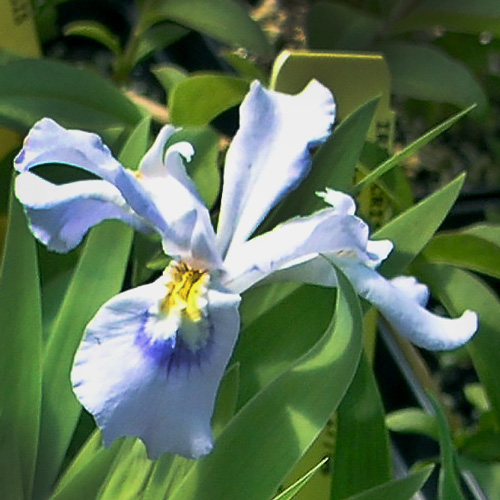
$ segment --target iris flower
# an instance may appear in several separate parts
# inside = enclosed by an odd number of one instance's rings
[[[208,212],[184,166],[194,153],[192,146],[184,141],[164,149],[175,128],[165,125],[135,173],[121,166],[96,134],[64,128],[47,118],[34,125],[16,159],[16,196],[23,203],[33,235],[54,252],[66,252],[78,245],[89,228],[106,219],[119,219],[140,231],[160,234],[164,252],[172,259],[157,281],[118,294],[105,303],[88,325],[74,361],[72,380],[75,396],[95,418],[107,447],[120,436],[136,436],[144,442],[151,459],[168,452],[198,459],[214,447],[210,423],[218,387],[237,340],[240,324],[238,309],[241,291],[268,279],[291,279],[328,286],[337,285],[331,261],[344,270],[361,296],[374,304],[398,332],[420,346],[431,349],[452,349],[466,342],[476,330],[476,314],[467,311],[459,319],[445,319],[432,314],[422,307],[427,297],[427,288],[408,276],[387,282],[375,269],[393,248],[389,241],[370,241],[367,225],[355,215],[355,204],[348,195],[328,189],[324,194],[325,208],[309,216],[294,218],[259,236],[250,237],[270,210],[307,175],[311,162],[310,150],[327,139],[334,120],[335,106],[331,92],[314,80],[298,95],[290,96],[265,89],[255,81],[240,108],[240,126],[227,153],[217,233],[212,226]],[[63,163],[94,173],[98,179],[54,185],[31,170],[47,163]]]

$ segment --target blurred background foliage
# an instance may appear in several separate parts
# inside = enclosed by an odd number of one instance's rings
[[[1,323],[0,488],[1,498],[106,499],[205,499],[264,498],[343,499],[412,498],[438,464],[418,499],[500,499],[500,344],[498,282],[500,275],[500,118],[500,3],[496,0],[318,0],[98,0],[2,0],[0,7],[12,21],[0,36],[0,184],[3,259],[0,285]],[[273,222],[314,207],[314,182],[364,196],[359,184],[367,174],[383,195],[383,217],[376,220],[366,212],[376,236],[395,240],[397,252],[381,269],[387,277],[410,271],[432,287],[436,310],[457,314],[467,307],[478,311],[482,329],[467,349],[438,355],[422,352],[392,335],[373,310],[360,306],[347,282],[338,293],[295,285],[250,290],[244,298],[242,337],[220,392],[214,424],[219,443],[213,455],[198,463],[169,455],[154,463],[147,461],[141,444],[127,439],[104,451],[89,416],[82,413],[67,383],[72,357],[86,323],[105,299],[125,287],[146,281],[163,263],[157,244],[113,223],[93,230],[84,247],[66,256],[53,255],[34,243],[24,225],[20,208],[8,198],[13,159],[23,137],[36,120],[48,115],[68,127],[97,131],[125,165],[134,169],[161,124],[170,122],[182,128],[173,140],[188,139],[198,153],[188,166],[207,205],[217,212],[224,152],[237,127],[237,107],[255,78],[269,85],[274,60],[282,50],[377,53],[385,57],[391,77],[391,104],[396,116],[394,152],[365,140],[376,108],[368,102],[337,125],[331,138],[314,158],[315,178],[271,215]],[[61,165],[46,174],[61,183],[70,180]],[[305,381],[295,375],[319,364],[325,369]],[[451,116],[475,103],[475,108],[465,116]],[[113,248],[112,255],[102,255],[102,247]],[[320,433],[308,456],[302,457]],[[383,342],[374,341],[377,329]]]

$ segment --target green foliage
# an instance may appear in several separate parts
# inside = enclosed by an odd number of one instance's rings
[[[441,467],[439,481],[439,490],[438,495],[441,500],[465,500],[462,489],[460,485],[460,477],[456,461],[456,457],[453,443],[445,414],[435,399],[431,395],[430,400],[436,414],[441,452]]]
[[[407,408],[393,412],[387,415],[386,420],[386,425],[391,431],[405,433],[413,433],[425,435],[437,440],[438,436],[436,421],[434,417],[419,408]]]
[[[479,317],[479,330],[468,346],[468,350],[480,380],[488,396],[493,413],[496,429],[500,424],[500,390],[498,384],[498,378],[500,374],[496,354],[500,344],[498,333],[498,319],[500,312],[500,303],[495,293],[478,278],[460,269],[440,264],[419,264],[416,269],[421,276],[432,288],[434,292],[453,315],[458,315],[466,309],[471,309],[477,312]]]
[[[381,485],[372,488],[363,492],[350,497],[346,500],[384,500],[388,499],[409,500],[416,494],[428,478],[432,471],[432,467],[428,467],[413,473],[407,477],[402,479],[390,481]]]
[[[296,496],[302,489],[314,476],[321,468],[327,462],[328,458],[324,458],[321,462],[302,477],[298,480],[292,485],[280,494],[276,496],[273,500],[290,500]]]
[[[195,464],[173,496],[171,500],[195,498],[199,500],[217,498],[221,500],[237,498],[243,486],[247,500],[268,498],[278,487],[286,474],[301,456],[323,427],[329,417],[341,400],[354,375],[361,351],[361,318],[359,304],[351,286],[342,275],[338,274],[339,288],[334,319],[317,343],[241,409],[219,437],[217,446],[211,455]],[[219,478],[223,470],[226,481],[222,482]]]
[[[231,46],[240,46],[252,52],[262,55],[269,55],[271,49],[268,41],[257,23],[252,20],[244,9],[236,2],[232,0],[191,0],[187,2],[183,0],[170,0],[166,2],[159,0],[153,0],[146,8],[144,18],[144,26],[149,26],[160,21],[169,20],[208,35],[215,39]]]
[[[172,123],[178,126],[198,126],[207,125],[222,112],[239,104],[249,89],[249,84],[247,80],[236,77],[212,74],[200,74],[179,81],[171,90],[169,94],[169,100],[170,116]]]
[[[117,293],[121,288],[132,240],[132,230],[119,222],[108,221],[93,230],[87,241],[53,325],[45,350],[43,360],[43,375],[40,435],[35,483],[36,493],[43,496],[49,492],[58,474],[77,423],[81,408],[72,391],[70,383],[70,374],[73,356],[79,344],[86,325],[105,301]],[[138,128],[124,148],[123,162],[131,164],[144,154],[146,121],[139,124]],[[109,252],[102,252],[102,248],[108,248]]]
[[[67,127],[77,127],[95,130],[102,130],[108,127],[132,127],[141,119],[141,114],[134,104],[121,92],[104,79],[88,71],[58,62],[46,60],[31,60],[21,59],[0,64],[0,124],[25,132],[36,120],[49,116]]]
[[[383,406],[371,366],[365,354],[362,358],[353,381],[338,410],[336,450],[333,457],[334,463],[334,468],[332,480],[332,500],[340,500],[391,480],[391,465],[388,436],[384,423],[384,413]]]
[[[488,110],[488,98],[479,77],[457,57],[439,48],[437,38],[428,35],[429,31],[436,28],[463,33],[474,33],[478,35],[485,33],[498,34],[499,8],[493,1],[475,2],[454,2],[450,1],[432,2],[410,2],[406,3],[378,2],[378,8],[372,9],[366,4],[363,10],[345,1],[338,0],[331,2],[317,2],[309,9],[306,26],[308,48],[315,50],[350,50],[382,52],[390,68],[392,79],[392,89],[395,94],[424,101],[445,102],[461,107],[477,104],[475,112],[478,116],[484,116]],[[426,35],[420,36],[428,43],[417,43],[410,40],[417,39],[420,31]],[[479,43],[474,53],[479,54],[481,49]]]
[[[389,239],[394,243],[395,248],[390,257],[381,267],[385,276],[394,276],[400,273],[415,257],[425,246],[439,227],[457,198],[465,177],[460,176],[446,186],[395,218],[374,234],[374,239]],[[420,223],[425,220],[425,225]]]
[[[474,108],[469,108],[458,113],[444,122],[436,126],[387,160],[367,175],[354,186],[354,191],[358,192],[366,186],[375,181],[413,155],[430,142],[450,128],[459,120]]]
[[[81,36],[89,38],[103,45],[117,56],[119,56],[122,52],[119,38],[104,25],[95,21],[76,21],[65,26],[64,33],[67,36]]]
[[[35,244],[28,230],[24,214],[19,204],[12,196],[8,231],[0,269],[0,321],[1,325],[0,344],[0,443],[0,496],[4,498],[19,499],[31,497],[33,485],[38,444],[39,418],[41,399],[41,344],[42,340],[41,309],[37,260]]]
[[[396,94],[425,101],[429,100],[453,104],[459,107],[466,107],[474,104],[478,105],[475,111],[478,115],[485,115],[488,106],[486,94],[480,84],[466,65],[434,47],[428,47],[402,42],[384,45],[380,47],[386,58],[393,77],[393,90]]]
[[[375,341],[365,322],[364,337],[360,304],[350,283],[340,272],[338,291],[293,283],[268,283],[245,292],[241,308],[242,326],[239,341],[219,390],[212,424],[216,441],[214,452],[199,462],[167,454],[154,462],[148,459],[141,441],[123,438],[108,449],[102,447],[101,436],[74,397],[69,378],[74,353],[89,320],[106,300],[120,291],[124,282],[135,285],[148,280],[167,263],[158,240],[136,237],[131,258],[132,231],[119,222],[107,222],[92,230],[84,246],[66,257],[51,255],[32,241],[19,204],[11,199],[8,223],[1,215],[0,229],[8,228],[0,273],[0,498],[188,500],[303,499],[315,480],[329,474],[325,495],[340,500],[410,499],[428,478],[431,468],[415,469],[406,477],[393,481],[389,431],[424,435],[440,442],[439,500],[465,498],[462,471],[470,471],[489,497],[495,498],[500,484],[499,302],[496,287],[500,272],[500,225],[486,222],[438,234],[465,181],[462,175],[414,205],[401,165],[467,115],[484,116],[489,106],[484,84],[490,52],[469,40],[499,36],[500,7],[496,0],[427,0],[401,3],[395,0],[373,0],[356,7],[347,1],[314,2],[306,14],[307,43],[311,49],[383,52],[392,74],[392,90],[399,97],[470,107],[441,122],[392,156],[367,140],[381,100],[369,100],[335,126],[333,134],[314,155],[311,171],[303,183],[274,210],[259,232],[299,214],[309,214],[325,206],[316,193],[328,187],[362,196],[374,184],[380,189],[397,215],[375,232],[374,239],[391,239],[396,247],[379,270],[386,277],[415,272],[454,318],[468,308],[478,312],[480,330],[466,348],[438,359],[441,368],[447,363],[475,371],[480,382],[464,390],[475,409],[473,426],[461,420],[454,409],[443,410],[431,394],[434,416],[419,408],[401,408],[386,416],[378,387],[387,382],[374,371],[370,357]],[[167,145],[186,140],[193,145],[196,154],[186,167],[215,220],[221,188],[221,137],[212,120],[242,102],[252,79],[269,82],[267,67],[274,52],[263,30],[237,0],[138,0],[130,5],[130,24],[124,32],[101,21],[76,21],[64,26],[65,35],[91,39],[107,49],[109,79],[145,91],[136,77],[151,70],[167,94],[169,121],[180,128]],[[0,125],[22,133],[46,115],[69,127],[97,131],[118,151],[123,166],[135,170],[160,124],[136,106],[121,88],[89,69],[47,59],[29,60],[3,52],[0,56]],[[201,34],[217,65],[227,72],[189,72],[182,63],[147,67],[147,58],[159,55],[155,62],[169,60],[162,51],[195,30]],[[311,448],[331,417],[337,426],[328,461],[319,456],[298,472],[293,468]],[[402,350],[400,354],[417,393],[425,383],[426,359]],[[52,0],[40,6],[38,23],[46,23],[44,34],[58,29],[42,11],[55,13],[61,1]],[[2,200],[7,199],[11,160],[0,161]],[[490,150],[497,146],[493,124],[484,140]],[[429,36],[429,28],[438,26],[453,33]],[[47,166],[57,182],[65,182],[62,172]],[[442,108],[432,108],[433,124]],[[488,284],[472,272],[486,275]]]

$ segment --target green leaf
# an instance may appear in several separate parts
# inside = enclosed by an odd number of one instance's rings
[[[477,104],[477,109],[473,112],[477,116],[483,116],[488,108],[488,99],[483,89],[477,79],[465,64],[435,47],[419,45],[403,42],[391,42],[376,47],[384,54],[392,76],[392,89],[395,94],[427,101],[450,103],[460,107],[467,107],[473,104]]]
[[[200,74],[181,81],[174,87],[169,95],[169,110],[172,123],[178,126],[196,126],[207,125],[221,113],[239,104],[249,90],[249,84],[247,80],[231,76],[212,74]]]
[[[345,50],[354,51],[366,50],[377,35],[381,27],[381,21],[365,12],[337,2],[318,2],[311,6],[308,13],[306,28],[308,48],[314,50]]]
[[[438,440],[438,433],[435,418],[419,408],[405,408],[401,410],[395,411],[387,415],[386,420],[386,424],[389,429],[394,432],[420,434],[425,435],[433,439]]]
[[[446,32],[455,32],[463,34],[471,34],[476,36],[485,33],[495,37],[500,36],[500,25],[498,21],[500,14],[497,14],[496,17],[477,14],[471,14],[452,12],[415,11],[410,15],[406,16],[395,23],[390,27],[390,34],[396,34],[405,33],[411,31],[427,29],[431,26],[438,26]],[[481,3],[477,2],[466,2],[470,6],[475,6]]]
[[[213,432],[215,436],[219,435],[235,413],[237,404],[239,385],[239,364],[235,362],[225,374],[222,380],[218,391],[215,411],[212,420]]]
[[[431,474],[433,467],[431,466],[413,473],[405,478],[388,482],[365,491],[350,497],[346,500],[386,500],[390,499],[405,500],[411,500],[423,485]]]
[[[183,27],[173,23],[161,23],[161,24],[154,26],[141,35],[138,41],[137,47],[132,57],[131,64],[134,67],[143,60],[151,56],[156,52],[176,42],[188,34],[190,31]]]
[[[18,202],[11,196],[7,236],[0,271],[0,476],[0,497],[6,499],[31,498],[37,451],[41,396],[41,343],[42,339],[41,308],[35,243],[29,232],[22,209]]]
[[[371,172],[355,185],[354,190],[356,193],[360,191],[365,187],[373,182],[400,164],[405,160],[413,155],[423,147],[447,130],[465,115],[471,111],[472,107],[471,107],[458,113],[435,127],[429,131],[399,152],[384,162],[378,167]]]
[[[480,383],[469,383],[464,388],[464,393],[467,400],[470,403],[481,413],[487,413],[490,409],[490,404],[485,391],[483,387]]]
[[[500,17],[500,4],[495,0],[482,0],[474,2],[471,2],[467,0],[421,0],[418,4],[415,9],[416,12],[429,11],[434,11],[452,13],[459,13],[472,16],[477,16]]]
[[[150,135],[151,117],[144,117],[137,125],[130,135],[123,147],[119,156],[119,159],[123,166],[132,170],[137,170],[143,157],[149,146],[150,142]]]
[[[413,207],[404,212],[387,224],[373,235],[374,239],[390,239],[394,244],[394,249],[389,259],[382,264],[381,269],[385,276],[394,276],[401,273],[404,269],[427,244],[442,222],[457,198],[464,181],[464,174],[454,180]]]
[[[72,361],[86,325],[104,302],[120,290],[127,263],[132,237],[132,231],[121,223],[114,221],[108,221],[91,231],[58,316],[55,321],[45,352],[43,371],[44,376],[41,432],[37,468],[37,485],[39,494],[46,494],[57,475],[78,419],[80,407],[71,389],[70,376]]]
[[[122,443],[118,442],[108,449],[103,448],[102,443],[102,439],[100,431],[95,431],[77,455],[72,463],[60,479],[54,493],[51,495],[50,500],[73,500],[76,498],[81,498],[86,499],[97,498],[99,491],[120,448]]]
[[[24,132],[37,120],[49,116],[67,127],[84,128],[95,130],[122,126],[133,127],[141,118],[140,111],[124,94],[102,78],[87,70],[48,60],[31,60],[23,59],[0,64],[0,124]]]
[[[280,283],[270,289],[288,293],[284,297],[274,295],[269,289],[250,291],[255,294],[256,306],[260,306],[259,302],[268,300],[268,306],[260,310],[257,318],[250,322],[249,326],[242,328],[240,339],[233,357],[240,365],[240,383],[239,404],[240,408],[261,390],[290,368],[295,361],[306,353],[321,337],[328,325],[329,319],[333,313],[333,301],[334,293],[331,289],[309,286],[296,286],[291,294],[286,286]],[[249,305],[245,294],[242,305],[243,326],[249,322],[246,318]]]
[[[145,13],[144,20],[144,26],[148,26],[163,20],[170,20],[207,35],[229,46],[239,46],[263,56],[269,56],[272,52],[271,47],[265,35],[259,26],[239,4],[232,0],[171,0],[165,1],[157,0],[152,2]]]
[[[122,51],[120,43],[119,37],[113,33],[104,25],[96,21],[85,20],[83,21],[77,21],[69,23],[64,27],[63,32],[65,36],[80,36],[89,38],[103,45],[116,55],[120,55]]]
[[[384,410],[373,372],[366,355],[363,355],[352,383],[338,410],[338,415],[335,451],[333,458],[334,464],[334,470],[332,479],[331,500],[340,500],[367,489],[391,480],[391,464],[389,446],[389,441],[384,421]]]
[[[426,263],[419,263],[415,269],[449,311],[455,316],[470,308],[477,313],[479,318],[479,330],[467,345],[467,349],[471,357],[480,380],[486,390],[496,422],[497,429],[500,429],[500,388],[498,382],[500,378],[500,367],[498,361],[498,352],[500,352],[500,339],[498,318],[500,318],[500,303],[495,293],[491,290],[478,278],[465,271],[448,266]]]
[[[378,98],[368,102],[351,114],[336,127],[333,133],[322,146],[315,155],[312,162],[311,171],[297,189],[288,195],[286,199],[269,220],[265,223],[265,227],[273,227],[279,222],[290,219],[292,216],[309,214],[327,205],[315,193],[319,191],[323,191],[328,187],[344,191],[352,187],[356,165],[360,157],[366,137],[378,103]]]
[[[458,460],[459,464],[462,469],[472,473],[473,477],[477,480],[484,493],[484,498],[493,500],[497,497],[500,490],[500,462],[488,462],[480,461],[471,457],[461,456]]]
[[[460,231],[437,234],[429,243],[425,250],[426,258],[436,263],[450,264],[486,274],[500,279],[500,246],[480,237]]]
[[[447,421],[444,413],[436,399],[429,393],[429,400],[433,407],[437,420],[441,453],[441,466],[438,490],[439,500],[465,500],[460,484],[460,478],[456,461],[455,452],[453,443]]]
[[[481,224],[473,225],[463,229],[464,234],[469,234],[490,242],[500,247],[500,224],[495,224],[479,223]]]
[[[108,474],[101,487],[98,496],[99,500],[136,500],[142,492],[148,480],[155,463],[147,458],[144,444],[139,440],[135,438],[125,438],[116,456]]]
[[[237,73],[240,77],[251,80],[260,80],[265,86],[268,80],[266,75],[248,55],[237,52],[233,52],[226,50],[221,52],[221,56],[226,60]]]
[[[342,274],[338,273],[339,289],[334,320],[314,347],[265,388],[241,409],[219,437],[211,455],[195,464],[170,500],[201,500],[210,499],[227,500],[241,497],[242,490],[247,500],[268,498],[274,494],[286,475],[320,432],[343,397],[354,375],[361,351],[361,314],[358,299],[350,284]]]
[[[91,231],[56,319],[45,350],[43,362],[42,408],[40,434],[40,441],[35,482],[36,492],[39,496],[46,496],[57,476],[78,420],[81,408],[71,389],[70,376],[73,358],[87,324],[104,302],[120,291],[128,262],[133,233],[131,229],[118,221],[106,221]],[[144,139],[149,121],[145,120],[139,124],[137,129],[122,150],[126,153],[119,156],[120,161],[125,164],[134,163],[138,156],[144,154]]]
[[[326,457],[312,469],[299,479],[287,489],[273,499],[274,500],[290,500],[296,496],[308,483],[314,476],[325,464],[330,458]]]
[[[196,461],[179,456],[169,454],[165,454],[156,461],[151,475],[141,500],[147,500],[170,499],[179,486],[190,469],[195,465]]]
[[[497,431],[489,429],[480,429],[480,430],[471,435],[466,437],[460,447],[460,452],[463,454],[474,457],[480,460],[492,462],[500,462],[500,433]]]
[[[179,83],[188,78],[188,73],[181,68],[173,65],[163,65],[154,67],[152,71],[153,73],[165,90],[168,93]]]

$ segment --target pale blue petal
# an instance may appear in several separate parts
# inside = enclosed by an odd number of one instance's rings
[[[14,161],[14,166],[18,172],[25,172],[38,165],[50,163],[59,163],[77,166],[111,182],[122,167],[118,161],[113,157],[109,149],[102,141],[98,135],[78,130],[69,130],[62,127],[50,119],[44,118],[33,126],[25,140],[23,148]]]
[[[149,177],[163,176],[165,172],[165,166],[164,162],[165,154],[165,146],[170,137],[175,133],[177,129],[170,125],[165,125],[158,134],[153,144],[142,159],[139,168],[142,175]]]
[[[30,227],[34,235],[51,250],[64,253],[69,251],[78,245],[88,230],[105,219],[119,219],[139,230],[145,232],[152,232],[153,228],[131,210],[117,189],[108,182],[99,180],[80,181],[62,185],[55,185],[29,172],[23,172],[16,179],[15,188],[16,196],[23,205],[27,214]]]
[[[465,311],[460,318],[454,319],[440,317],[426,310],[421,304],[427,296],[427,291],[416,280],[409,278],[401,278],[397,280],[389,281],[373,270],[361,263],[346,259],[332,259],[345,272],[360,295],[379,309],[381,313],[397,332],[418,346],[431,350],[447,350],[454,349],[464,344],[473,336],[477,329],[477,315],[471,311]]]
[[[423,284],[418,282],[415,277],[409,276],[398,276],[398,277],[391,279],[390,283],[397,288],[410,297],[420,305],[424,307],[426,306],[430,297],[429,290],[427,286]]]
[[[97,134],[82,131],[65,129],[52,120],[45,118],[36,123],[30,131],[24,142],[24,146],[14,161],[14,166],[19,173],[28,172],[31,168],[41,165],[53,163],[67,164],[87,171],[94,174],[115,186],[135,213],[154,227],[164,237],[175,241],[175,235],[169,228],[154,202],[134,175],[122,167],[118,161],[114,159],[110,151]],[[80,215],[74,214],[75,218]]]
[[[47,226],[35,233],[45,241],[52,239],[61,250],[74,247],[89,227],[106,218],[120,218],[138,229],[153,228],[161,235],[166,253],[196,263],[202,263],[211,268],[220,267],[220,256],[216,249],[214,232],[206,209],[195,192],[194,186],[187,176],[183,164],[183,156],[190,156],[189,145],[185,143],[171,147],[164,160],[163,150],[166,141],[173,131],[171,127],[165,127],[151,149],[145,156],[142,163],[144,181],[139,179],[134,173],[122,167],[97,135],[77,130],[68,130],[49,119],[43,119],[33,127],[27,137],[23,148],[15,160],[15,168],[23,175],[28,174],[31,168],[48,163],[62,163],[86,170],[98,176],[109,183],[108,191],[118,190],[120,202],[118,209],[93,203],[93,207],[99,211],[92,215],[87,214],[88,200],[80,202],[75,198],[68,213],[64,210],[68,205],[53,202],[54,214],[49,213],[51,202],[49,198],[45,198],[44,207],[36,208],[37,198],[30,199],[30,190],[26,190],[22,201],[26,206],[34,228],[38,223]],[[52,235],[50,223],[46,225],[44,221],[53,220],[61,216],[72,230]],[[83,198],[88,198],[90,193],[82,192]],[[66,235],[72,237],[67,241],[62,241]],[[40,209],[46,210],[43,214],[36,212]],[[192,246],[194,232],[196,245]]]
[[[215,243],[215,235],[208,210],[204,204],[193,181],[187,174],[184,161],[189,161],[194,153],[193,147],[187,142],[177,143],[171,146],[164,153],[165,142],[175,129],[166,125],[162,130],[157,139],[141,163],[140,171],[143,184],[154,199],[159,209],[171,227],[178,232],[177,240],[184,234],[186,238],[183,242],[185,249],[179,256],[196,267],[215,269],[222,267],[222,259]],[[176,254],[175,249],[169,248],[169,240],[164,241],[164,251],[169,254]],[[180,226],[180,221],[187,221],[186,227]]]
[[[393,249],[394,245],[390,240],[369,240],[366,247],[366,251],[369,257],[369,261],[366,262],[366,264],[373,268],[378,267],[389,255]]]
[[[354,199],[352,197],[345,193],[328,188],[324,192],[320,192],[316,193],[316,194],[332,207],[335,211],[341,214],[351,215],[355,214],[356,207]]]
[[[240,127],[228,151],[224,173],[224,186],[217,234],[219,247],[224,255],[231,244],[240,244],[249,237],[268,212],[283,196],[296,187],[307,174],[310,168],[310,149],[326,139],[334,120],[335,105],[330,91],[314,80],[306,88],[303,92],[295,96],[287,95],[264,89],[258,82],[254,82],[240,109]]]
[[[103,306],[88,326],[84,339],[76,355],[72,376],[74,392],[85,407],[95,418],[102,431],[106,447],[121,436],[136,436],[146,444],[149,457],[154,459],[166,452],[176,453],[191,458],[198,458],[209,452],[213,445],[210,421],[219,384],[235,344],[239,328],[238,304],[240,296],[211,289],[208,293],[208,339],[205,345],[195,352],[187,347],[175,332],[180,320],[176,317],[166,326],[158,315],[158,304],[165,294],[164,282],[160,279],[154,283],[142,286],[116,296]]]
[[[307,217],[298,217],[280,225],[273,230],[239,245],[232,246],[225,260],[225,269],[227,274],[224,280],[225,285],[235,292],[239,293],[271,274],[291,267],[295,269],[305,262],[315,259],[323,260],[318,254],[325,253],[333,253],[347,255],[352,255],[361,260],[367,261],[371,258],[365,252],[368,239],[368,228],[362,220],[354,216],[338,214],[334,209],[326,209]],[[307,276],[290,273],[285,273],[289,278],[310,280]],[[330,264],[328,274],[332,276],[333,272]]]

